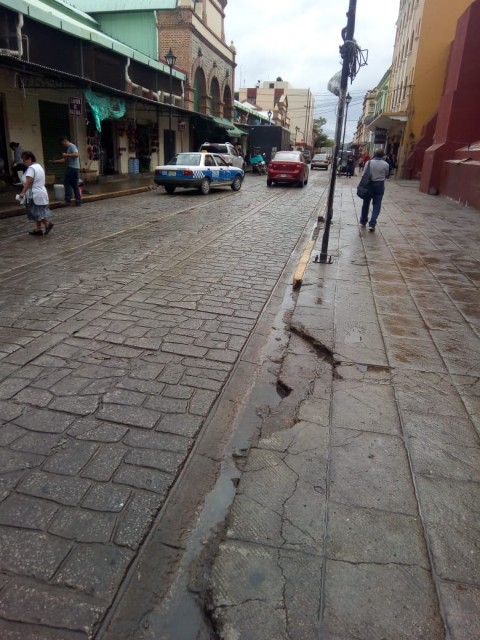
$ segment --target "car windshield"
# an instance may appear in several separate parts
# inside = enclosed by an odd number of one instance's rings
[[[314,157],[314,159],[319,160],[325,160],[327,159],[327,155],[325,154],[316,154]]]
[[[286,152],[277,152],[275,156],[274,157],[274,161],[285,161],[296,162],[300,161],[300,154],[298,153]]]
[[[182,165],[199,166],[201,157],[199,154],[185,153],[180,153],[173,157],[168,163],[168,165]]]
[[[201,148],[202,151],[207,151],[211,153],[224,153],[224,154],[228,153],[228,149],[226,145],[222,144],[204,144]]]

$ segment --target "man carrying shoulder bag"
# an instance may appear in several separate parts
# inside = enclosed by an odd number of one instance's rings
[[[366,163],[363,175],[357,189],[357,195],[363,199],[360,221],[360,226],[365,227],[368,221],[370,202],[373,201],[372,209],[372,213],[369,224],[369,230],[374,232],[380,211],[385,188],[385,180],[390,176],[390,165],[383,159],[385,154],[384,149],[378,149],[371,160]]]

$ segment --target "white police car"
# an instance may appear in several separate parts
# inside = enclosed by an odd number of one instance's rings
[[[167,165],[155,167],[154,182],[158,185],[164,187],[167,193],[172,194],[178,188],[198,188],[202,194],[207,195],[212,187],[230,186],[233,191],[240,190],[244,177],[244,170],[234,167],[223,159],[219,154],[194,152],[177,153]]]

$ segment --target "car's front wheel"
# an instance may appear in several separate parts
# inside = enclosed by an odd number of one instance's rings
[[[165,191],[169,194],[173,194],[175,191],[176,187],[172,186],[168,185],[170,186],[165,186]]]
[[[267,186],[270,187],[273,185],[273,181],[271,179],[267,179]]]
[[[236,176],[233,181],[231,185],[231,189],[234,191],[238,191],[241,189],[242,183],[240,176]]]
[[[210,189],[210,181],[206,178],[204,178],[201,183],[199,187],[199,191],[204,195],[206,195],[209,193]]]

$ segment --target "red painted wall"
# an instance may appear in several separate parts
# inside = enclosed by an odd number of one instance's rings
[[[454,158],[456,150],[473,144],[480,139],[480,119],[479,115],[480,95],[480,0],[475,0],[459,19],[455,37],[451,50],[444,91],[438,111],[433,143],[425,152],[420,183],[420,191],[428,192],[435,190],[442,194],[460,199],[458,195],[458,182],[464,185],[463,172],[467,175],[466,182],[473,179],[480,183],[480,165],[476,161],[467,170],[466,163],[446,167],[444,162]],[[455,166],[456,182],[452,177],[451,169]]]

